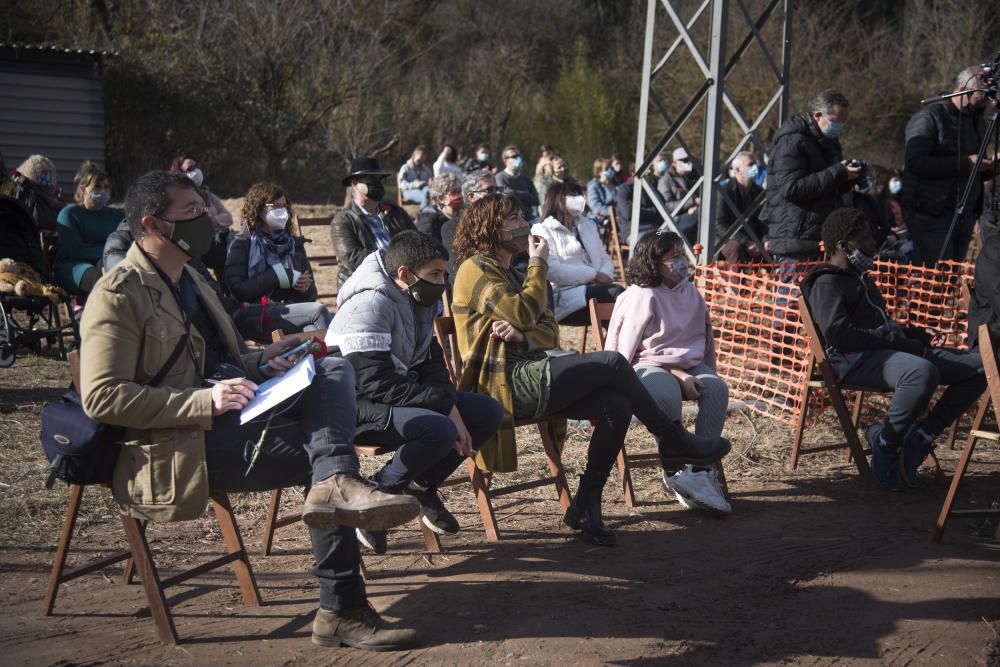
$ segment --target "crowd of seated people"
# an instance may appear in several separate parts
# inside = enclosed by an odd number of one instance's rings
[[[256,183],[245,193],[238,230],[223,202],[207,188],[198,159],[185,155],[129,185],[122,210],[111,206],[112,182],[96,164],[84,163],[76,177],[73,205],[61,204],[54,163],[36,154],[18,168],[10,186],[46,231],[59,232],[55,277],[81,304],[81,396],[88,416],[124,430],[143,455],[120,458],[111,488],[122,511],[143,520],[180,521],[202,515],[211,491],[238,492],[305,486],[303,518],[310,531],[320,598],[311,633],[317,644],[392,651],[416,645],[415,632],[386,625],[370,604],[360,572],[361,546],[383,553],[388,547],[387,531],[417,517],[434,533],[455,534],[461,525],[439,496],[439,488],[467,458],[488,472],[511,472],[518,466],[514,424],[541,418],[560,449],[565,442],[567,418],[591,423],[585,467],[561,522],[590,545],[615,546],[620,538],[603,520],[602,494],[634,417],[655,438],[664,487],[686,507],[723,515],[732,512],[717,467],[731,449],[723,435],[730,391],[717,372],[713,323],[706,302],[690,278],[685,241],[692,241],[701,200],[691,196],[673,219],[681,235],[662,229],[659,208],[673,212],[698,180],[692,158],[683,147],[657,157],[639,181],[618,155],[596,159],[585,191],[570,175],[566,159],[544,144],[532,180],[518,145],[506,145],[493,165],[488,144],[479,144],[462,166],[456,146],[445,143],[432,166],[419,145],[395,174],[400,202],[417,206],[416,224],[405,207],[385,201],[388,172],[372,157],[355,157],[341,181],[350,201],[329,222],[339,272],[336,315],[320,300],[289,192],[273,182]],[[837,186],[843,204],[823,219],[822,234],[829,261],[813,268],[801,288],[841,381],[895,391],[886,420],[867,429],[876,480],[886,490],[918,486],[917,471],[942,431],[980,396],[986,384],[979,352],[934,347],[927,333],[894,323],[870,274],[879,245],[895,244],[899,223],[900,172],[875,171],[874,188]],[[284,334],[316,331],[333,353],[318,361],[313,382],[278,414],[243,424],[238,417],[261,383],[292,368],[294,339],[270,340],[279,328]],[[723,232],[763,197],[758,156],[744,151],[734,157],[715,222]],[[585,325],[588,300],[614,304],[604,351],[568,355],[560,346],[560,324]],[[630,226],[635,188],[640,187],[639,224],[624,282],[617,284],[601,225],[614,217],[624,238]],[[433,327],[446,292],[450,297],[461,372],[453,383]],[[760,259],[762,247],[739,231],[715,250],[731,263]],[[362,476],[354,443],[379,445],[394,451],[374,475]],[[977,279],[992,286],[1000,239],[988,237]],[[996,324],[993,287],[973,296],[976,321]],[[694,433],[680,423],[683,401],[698,402]],[[767,241],[767,222],[754,213],[746,223],[763,245]],[[244,442],[258,442],[260,454],[248,470],[241,454]],[[941,383],[948,388],[930,410],[930,397]],[[152,381],[166,364],[176,364],[156,387]]]

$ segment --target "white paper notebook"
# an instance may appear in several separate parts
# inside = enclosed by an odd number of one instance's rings
[[[268,380],[259,385],[256,395],[241,411],[240,420],[241,425],[262,414],[303,390],[310,385],[316,373],[314,358],[311,354],[307,354],[291,369],[282,375]]]

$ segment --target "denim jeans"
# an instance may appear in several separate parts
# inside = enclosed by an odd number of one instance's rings
[[[385,430],[360,432],[356,438],[358,443],[396,447],[393,457],[373,478],[381,490],[399,493],[413,481],[426,488],[436,488],[450,476],[465,458],[455,450],[457,430],[450,417],[431,410],[414,407],[393,407],[389,424]],[[501,405],[489,396],[459,391],[456,405],[471,438],[473,450],[477,450],[497,433],[503,415]]]
[[[360,467],[353,443],[356,416],[355,397],[355,375],[352,367],[340,357],[327,357],[316,363],[317,374],[311,385],[298,396],[277,409],[287,411],[271,420],[257,459],[250,471],[244,457],[247,444],[257,442],[265,428],[266,418],[259,417],[244,425],[239,424],[239,410],[233,410],[213,418],[213,430],[206,432],[205,450],[210,489],[223,492],[259,492],[299,485],[310,486],[336,473],[358,474]],[[320,606],[330,611],[363,606],[366,600],[364,581],[360,575],[360,553],[354,528],[341,527],[333,531],[310,529],[315,562],[311,570],[320,580]]]
[[[924,420],[923,429],[929,434],[938,435],[964,412],[985,391],[986,381],[982,361],[979,353],[942,348],[931,348],[925,357],[888,349],[871,350],[864,353],[846,373],[842,379],[844,383],[871,387],[894,392],[886,418],[884,436],[887,442],[894,445],[899,444],[910,427],[927,407],[932,396],[941,382],[949,386]]]
[[[405,190],[402,191],[402,198],[404,202],[414,203],[423,208],[429,205],[429,185],[422,188]]]
[[[285,335],[311,331],[325,331],[332,321],[333,317],[325,305],[317,302],[304,302],[302,303],[273,303],[268,305],[268,312],[270,323],[266,332],[261,322],[262,306],[254,305],[241,308],[233,314],[233,319],[239,332],[244,338],[257,341],[270,341],[272,330],[281,329]]]

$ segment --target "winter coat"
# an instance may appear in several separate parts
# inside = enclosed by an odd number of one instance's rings
[[[432,204],[422,209],[417,213],[416,224],[417,230],[439,241],[442,240],[441,230],[443,225],[451,220],[436,204]],[[455,221],[461,216],[456,215]]]
[[[697,180],[697,176],[693,172],[685,175],[678,175],[672,166],[661,176],[657,184],[657,190],[660,194],[666,210],[673,215],[676,208]],[[694,206],[693,201],[689,200],[686,207]],[[680,214],[685,213],[686,209],[676,212]]]
[[[731,178],[720,188],[733,203],[740,214],[735,214],[721,197],[716,205],[715,231],[717,239],[721,239],[722,236],[736,220],[741,215],[750,208],[763,189],[751,181],[748,188],[744,188],[735,178]],[[759,209],[758,212],[748,218],[745,224],[763,241],[766,234],[766,228],[759,219]],[[730,238],[741,243],[750,243],[751,239],[742,226]]]
[[[846,168],[842,163],[842,150],[838,140],[824,137],[812,117],[807,113],[789,118],[776,133],[767,182],[768,229],[769,249],[774,255],[806,258],[819,257],[822,225],[828,214],[842,205],[840,197],[854,186],[848,181]]]
[[[988,235],[976,259],[974,272],[975,280],[975,288],[972,292],[968,314],[968,345],[971,350],[980,344],[978,338],[978,327],[984,323],[989,325],[991,337],[995,344],[1000,344],[1000,234],[993,233]]]
[[[350,206],[343,209],[334,216],[331,223],[331,236],[335,254],[338,260],[338,286],[342,287],[353,272],[361,263],[365,257],[377,249],[375,238],[364,213],[357,203],[352,202]],[[392,204],[380,204],[378,214],[383,223],[390,238],[401,231],[417,229],[408,213],[400,207]]]
[[[306,303],[316,301],[318,294],[314,281],[306,292],[301,292],[291,287],[291,276],[282,268],[265,271],[253,277],[249,277],[249,259],[251,240],[247,235],[241,232],[235,236],[228,249],[225,267],[225,283],[231,295],[241,302],[258,305],[262,297],[267,296],[269,300],[278,303]],[[294,247],[293,268],[304,273],[312,270],[305,249],[305,240],[301,237],[293,237]]]
[[[889,318],[885,301],[871,276],[841,269],[833,264],[821,264],[816,266],[802,279],[800,287],[812,317],[839,377],[843,378],[864,351],[876,349],[903,350],[906,339],[912,336],[906,329]]]
[[[985,133],[985,122],[983,114],[972,116],[962,114],[951,100],[944,100],[922,108],[913,115],[906,126],[906,145],[901,200],[905,209],[941,219],[944,229],[948,227],[972,166],[966,156],[976,154]],[[981,201],[982,189],[981,181],[977,180],[965,210],[977,215]]]
[[[557,320],[586,307],[586,285],[595,281],[598,272],[612,277],[614,273],[612,260],[605,250],[595,221],[581,216],[577,217],[574,229],[570,230],[554,217],[550,217],[532,226],[531,233],[545,238],[549,243],[548,277],[555,291],[554,313]]]
[[[338,311],[327,333],[327,345],[339,347],[342,355],[355,368],[358,412],[357,433],[385,429],[389,422],[392,407],[420,407],[448,416],[457,399],[457,392],[450,379],[441,349],[434,337],[433,328],[436,308],[419,306],[386,274],[383,252],[377,251],[367,256],[338,294]]]
[[[114,471],[112,489],[115,499],[131,516],[152,521],[177,521],[197,518],[204,512],[209,496],[204,433],[212,428],[212,389],[202,385],[206,341],[194,326],[190,330],[189,352],[181,354],[158,387],[146,384],[161,370],[186,331],[180,307],[170,288],[147,257],[133,244],[122,263],[101,277],[90,294],[81,320],[81,393],[84,410],[94,420],[125,428],[123,449]],[[223,339],[227,355],[254,382],[263,381],[258,369],[262,351],[248,352],[232,321],[206,281],[188,265],[183,269],[193,279],[205,308]]]

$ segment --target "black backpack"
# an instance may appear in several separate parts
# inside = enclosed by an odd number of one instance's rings
[[[71,389],[57,401],[47,405],[42,409],[40,434],[42,447],[50,464],[50,473],[46,482],[46,488],[51,488],[57,478],[71,484],[110,484],[121,449],[121,439],[124,429],[97,422],[85,413],[79,392]],[[187,322],[185,334],[165,364],[148,385],[157,386],[168,373],[187,345],[190,335],[190,322]]]

